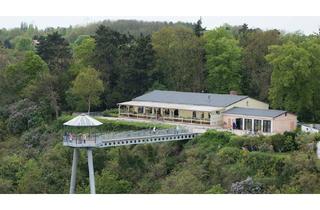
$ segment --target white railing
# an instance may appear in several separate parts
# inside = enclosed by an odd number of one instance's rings
[[[189,118],[175,117],[165,116],[161,116],[145,114],[127,113],[123,113],[123,112],[119,114],[121,116],[138,118],[144,118],[155,119],[159,120],[170,121],[186,123],[206,124],[210,124],[210,120],[208,119],[203,119]]]

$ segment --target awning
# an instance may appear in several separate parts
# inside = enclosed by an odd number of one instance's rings
[[[222,107],[201,106],[195,105],[174,104],[170,103],[161,103],[155,102],[137,101],[127,101],[129,102],[124,102],[117,104],[120,105],[132,106],[151,107],[159,108],[172,109],[184,110],[197,111],[210,112],[215,111],[219,111],[223,109]]]
[[[104,123],[102,123],[95,119],[85,114],[82,114],[65,123],[63,124],[67,126],[82,127],[90,127],[102,125]]]

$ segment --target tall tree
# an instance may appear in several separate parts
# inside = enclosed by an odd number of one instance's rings
[[[280,44],[280,32],[276,30],[270,30],[266,31],[256,30],[248,32],[248,28],[245,33],[245,42],[243,39],[243,48],[244,46],[242,65],[243,63],[242,76],[242,86],[241,88],[244,93],[255,98],[265,101],[267,101],[268,97],[268,92],[270,85],[272,70],[270,64],[266,61],[265,57],[268,53],[268,47],[271,45],[275,45]]]
[[[270,53],[266,57],[268,61],[272,65],[273,69],[269,96],[271,103],[274,108],[279,108],[298,113],[299,117],[306,119],[306,114],[311,111],[312,106],[313,84],[312,86],[313,80],[311,54],[301,46],[297,45],[292,41],[281,46],[274,46],[270,47]]]
[[[208,71],[207,85],[210,92],[223,93],[227,93],[232,90],[239,91],[240,93],[241,75],[241,63],[242,49],[239,47],[238,42],[232,35],[230,31],[222,27],[221,27],[214,30],[208,31],[204,36],[206,42],[205,46],[206,52],[206,58],[207,62],[206,66]]]
[[[123,100],[128,100],[144,93],[149,89],[153,82],[152,78],[150,76],[154,67],[154,51],[151,42],[151,35],[144,36],[142,35],[134,41],[132,43],[130,46],[121,49],[120,57],[121,73],[119,78],[118,89],[120,89],[121,95],[123,96]]]
[[[84,37],[86,38],[82,38],[82,40],[77,40],[73,48],[74,54],[74,59],[78,62],[84,66],[92,66],[93,64],[93,62],[94,50],[96,46],[95,43],[95,39],[94,39],[90,37]]]
[[[37,46],[37,53],[48,65],[51,75],[55,76],[57,82],[54,87],[54,91],[58,94],[60,104],[58,105],[61,107],[66,108],[65,94],[69,87],[71,79],[68,70],[69,69],[72,57],[71,49],[68,42],[62,37],[62,35],[57,32],[53,32],[46,36],[42,36],[38,39],[39,43]]]
[[[91,107],[94,105],[98,105],[100,101],[99,100],[99,96],[103,91],[104,90],[103,83],[101,79],[99,79],[99,74],[95,69],[91,68],[86,68],[81,71],[73,82],[73,85],[71,91],[74,95],[78,96],[81,100],[87,104],[87,109],[89,114],[90,113]]]
[[[202,25],[202,19],[200,18],[194,26],[193,30],[195,34],[197,37],[201,37],[204,33],[204,32],[206,29],[207,28],[203,28]]]
[[[59,74],[67,70],[70,64],[72,56],[70,46],[69,48],[69,44],[58,32],[54,32],[51,34],[46,35],[48,36],[42,36],[38,39],[39,43],[37,46],[37,52],[44,61],[48,64],[50,71],[54,72],[55,74]]]
[[[101,79],[103,80],[104,84],[107,88],[103,97],[103,99],[107,104],[107,106],[111,106],[115,104],[113,98],[117,98],[113,92],[117,85],[118,80],[120,75],[120,66],[117,64],[120,52],[120,48],[125,46],[129,41],[129,38],[125,35],[119,33],[110,29],[102,25],[98,27],[98,28],[94,36],[96,47],[94,51],[94,61],[95,67],[101,74]]]
[[[181,27],[166,27],[153,34],[152,38],[152,42],[156,55],[156,66],[152,76],[154,80],[161,84],[165,85],[168,89],[184,91],[199,91],[202,89],[203,81],[203,54],[201,42],[197,36],[189,29]]]

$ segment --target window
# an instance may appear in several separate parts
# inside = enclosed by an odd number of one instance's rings
[[[175,109],[177,110],[174,110],[174,117],[178,117],[179,115],[179,110]]]
[[[204,112],[202,112],[201,115],[201,119],[204,119]]]
[[[150,107],[146,107],[145,110],[146,115],[147,114],[151,114],[152,113],[152,109]]]
[[[261,130],[261,120],[256,120],[255,118],[254,123],[254,132],[262,131]]]
[[[245,130],[253,131],[252,130],[252,119],[245,119]]]
[[[269,120],[264,120],[263,123],[263,132],[268,133],[272,132],[271,131],[271,121]]]
[[[192,118],[194,118],[195,120],[196,116],[196,111],[193,111],[192,114]]]
[[[170,110],[168,109],[164,109],[164,114],[165,116],[169,116],[170,114]]]
[[[235,129],[239,129],[242,130],[243,128],[242,122],[242,118],[237,118],[235,122],[235,127],[234,125]]]

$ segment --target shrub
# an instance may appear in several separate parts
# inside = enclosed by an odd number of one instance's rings
[[[243,151],[237,148],[231,147],[225,147],[221,149],[220,149],[218,153],[218,156],[223,163],[227,164],[231,164],[235,163],[240,160],[241,160],[243,152]]]
[[[273,147],[275,152],[285,152],[297,150],[299,147],[298,143],[296,142],[295,138],[294,138],[290,135],[282,135],[278,134],[269,137],[270,143],[271,143]]]
[[[226,193],[226,190],[219,184],[215,185],[213,185],[210,189],[206,191],[206,193],[211,194],[222,194]]]
[[[45,115],[43,112],[42,108],[37,105],[33,102],[27,99],[25,99],[17,102],[9,106],[9,117],[7,121],[7,125],[8,129],[11,133],[16,134],[21,133],[29,128],[33,127],[37,127],[45,122]]]
[[[105,110],[102,114],[104,115],[102,116],[111,117],[118,117],[118,108],[113,108],[115,109],[109,109]]]

